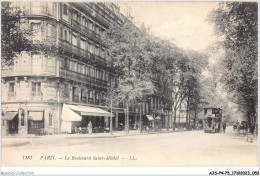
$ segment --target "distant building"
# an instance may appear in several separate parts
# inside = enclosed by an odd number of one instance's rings
[[[116,73],[106,66],[106,49],[103,43],[100,35],[112,24],[120,25],[127,19],[120,12],[119,7],[112,3],[105,3],[43,2],[22,2],[18,4],[24,12],[23,20],[23,25],[29,26],[34,32],[33,40],[35,40],[35,46],[38,46],[37,40],[44,44],[45,50],[39,51],[23,52],[16,58],[13,66],[2,68],[2,135],[8,135],[17,134],[24,135],[28,134],[53,133],[74,133],[76,129],[85,127],[91,121],[95,130],[102,133],[109,125],[110,113],[105,101],[108,85],[112,80],[117,83]],[[161,93],[157,93],[139,105],[132,103],[130,107],[130,128],[137,129],[140,119],[140,107],[143,115],[152,114],[154,117],[161,116],[164,128],[168,122],[166,119],[171,113],[171,105],[163,106],[165,99]],[[114,108],[113,128],[118,129],[120,124],[125,124],[125,108],[123,103],[118,103]]]

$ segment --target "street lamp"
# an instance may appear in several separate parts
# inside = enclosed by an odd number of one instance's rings
[[[113,80],[113,78],[110,79],[110,85],[109,83],[110,87],[110,112],[111,110],[110,119],[110,134],[113,135],[112,132],[112,123],[113,111],[112,113],[113,108],[112,95]]]

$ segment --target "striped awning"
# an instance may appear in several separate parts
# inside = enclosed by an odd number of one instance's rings
[[[96,107],[83,106],[77,105],[67,105],[69,108],[75,111],[81,112],[80,113],[81,115],[88,116],[99,116],[110,117],[111,115],[111,113]]]

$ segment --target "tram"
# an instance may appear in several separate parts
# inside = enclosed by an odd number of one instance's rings
[[[212,132],[216,133],[220,132],[222,121],[222,109],[218,108],[204,108],[204,118],[203,122],[204,132],[207,133]]]

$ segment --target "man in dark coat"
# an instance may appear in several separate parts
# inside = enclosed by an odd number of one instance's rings
[[[226,122],[224,121],[222,125],[223,129],[224,134],[225,133],[226,127]]]

